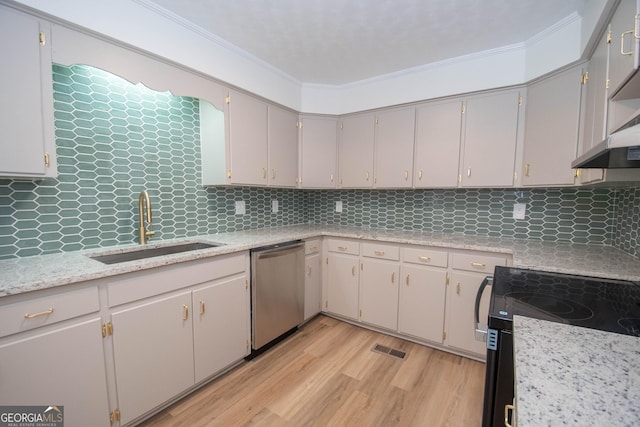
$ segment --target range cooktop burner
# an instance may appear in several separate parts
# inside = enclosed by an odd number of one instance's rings
[[[575,320],[584,320],[593,317],[593,313],[591,309],[580,303],[566,299],[550,295],[521,292],[506,293],[504,296],[518,301],[531,307],[545,312],[551,315],[568,321]]]
[[[623,328],[628,331],[629,334],[635,336],[640,336],[640,318],[622,318],[618,320],[618,324]]]

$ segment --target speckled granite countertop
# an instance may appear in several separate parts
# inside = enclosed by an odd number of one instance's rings
[[[117,253],[139,248],[137,244],[73,252],[0,260],[0,297],[59,286],[172,264],[180,262],[247,250],[257,247],[298,239],[305,239],[318,236],[329,236],[376,240],[398,243],[436,246],[457,249],[465,249],[512,254],[514,266],[548,271],[627,280],[640,281],[640,260],[611,247],[603,246],[570,244],[446,233],[424,233],[413,231],[389,230],[321,225],[299,225],[198,236],[182,239],[151,242],[146,246],[150,248],[184,242],[201,242],[220,243],[219,247],[111,265],[106,265],[92,259],[86,255]]]
[[[514,341],[517,423],[518,427],[538,426],[640,426],[640,338],[518,316],[514,316]]]

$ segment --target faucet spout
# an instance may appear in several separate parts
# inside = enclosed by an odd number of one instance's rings
[[[152,214],[151,203],[150,198],[146,190],[145,190],[140,193],[138,206],[139,212],[139,244],[146,244],[149,238],[156,233],[152,230]]]

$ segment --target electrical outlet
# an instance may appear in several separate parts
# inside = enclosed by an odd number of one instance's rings
[[[246,212],[246,206],[245,201],[236,201],[235,204],[235,211],[236,215],[244,215]]]
[[[272,213],[277,213],[279,210],[279,204],[278,200],[273,199],[271,205],[272,203]]]
[[[336,201],[335,211],[338,212],[342,212],[343,206],[343,205],[342,201]]]
[[[526,203],[515,203],[513,207],[513,218],[516,219],[525,219],[526,211]]]

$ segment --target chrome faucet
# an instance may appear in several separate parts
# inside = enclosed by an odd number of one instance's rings
[[[156,233],[152,229],[152,215],[151,204],[149,196],[146,190],[140,193],[139,198],[139,202],[138,206],[139,210],[139,244],[146,244],[148,239]]]

